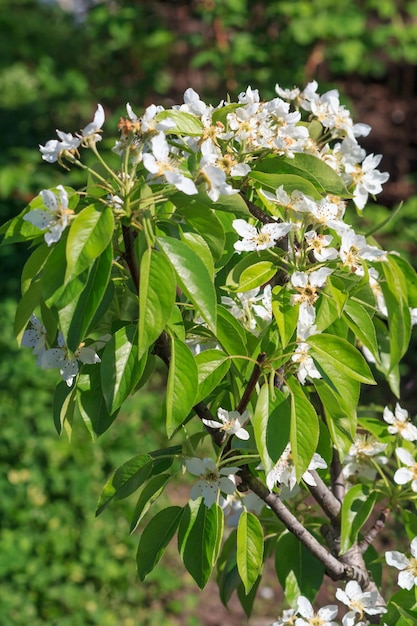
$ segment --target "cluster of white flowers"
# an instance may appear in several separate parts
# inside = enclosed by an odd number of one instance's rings
[[[183,103],[166,110],[161,106],[150,105],[139,118],[130,105],[126,104],[127,116],[119,122],[120,137],[113,149],[126,162],[125,155],[133,165],[131,186],[139,176],[151,185],[163,183],[190,196],[197,194],[201,185],[214,203],[222,196],[237,194],[242,181],[247,179],[258,160],[269,154],[292,159],[298,154],[311,155],[323,161],[341,177],[359,210],[363,209],[369,197],[380,192],[389,175],[378,171],[381,155],[367,155],[357,140],[369,133],[370,127],[364,124],[354,124],[348,110],[341,104],[336,89],[320,95],[314,80],[303,89],[286,90],[276,85],[277,98],[262,102],[258,90],[249,87],[237,97],[237,103],[221,102],[216,106],[205,103],[192,88],[185,90]],[[290,238],[288,249],[290,285],[294,291],[293,303],[299,305],[297,340],[293,361],[300,382],[321,376],[309,354],[308,337],[315,334],[315,302],[333,270],[319,264],[332,263],[361,276],[365,274],[363,262],[386,259],[386,252],[368,243],[343,221],[347,201],[330,193],[318,200],[298,190],[287,193],[282,185],[272,193],[257,183],[256,192],[271,214],[270,222],[260,226],[240,218],[233,221],[233,226],[240,238],[233,244],[237,253],[272,249],[284,238]],[[103,106],[98,105],[93,121],[76,135],[57,130],[58,139],[52,139],[40,148],[43,159],[51,163],[76,162],[80,148],[96,148],[105,119]],[[45,232],[48,245],[57,242],[72,218],[65,190],[59,186],[59,197],[50,191],[40,192],[46,209],[29,211],[23,218]],[[259,333],[263,323],[272,319],[271,294],[250,291],[221,299],[251,332]],[[387,312],[375,268],[369,268],[367,275],[376,297],[376,306],[383,315]],[[321,123],[322,133],[318,139],[310,134],[307,122]],[[189,115],[190,125],[177,131],[177,114]],[[304,246],[305,253],[300,260],[299,252]],[[262,306],[256,302],[262,298]]]
[[[79,362],[86,364],[95,364],[101,361],[93,346],[85,346],[82,343],[72,355],[69,352],[62,333],[58,333],[57,342],[57,347],[47,348],[47,333],[45,328],[34,314],[30,319],[30,327],[24,332],[21,344],[22,346],[32,348],[32,352],[38,356],[37,364],[43,369],[59,369],[61,377],[70,388],[79,371]]]
[[[378,597],[376,592],[363,592],[359,584],[355,581],[349,581],[346,585],[345,590],[338,589],[336,592],[336,598],[350,609],[342,618],[341,626],[366,626],[370,623],[364,615],[365,613],[369,615],[380,615],[386,612],[386,608],[378,605]],[[328,605],[321,608],[315,612],[311,603],[306,597],[300,596],[297,601],[297,610],[289,609],[283,612],[283,616],[273,623],[271,626],[339,626],[339,622],[334,621],[338,614],[338,607],[335,605]]]

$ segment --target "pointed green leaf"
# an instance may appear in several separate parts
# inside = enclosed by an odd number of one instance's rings
[[[218,317],[217,337],[226,353],[232,356],[239,355],[247,355],[246,339],[244,330],[241,325],[225,307],[220,305],[217,307]]]
[[[275,567],[279,581],[284,591],[288,602],[293,603],[299,595],[303,595],[309,598],[315,597],[322,584],[324,576],[324,567],[311,553],[292,533],[286,531],[279,536],[276,546],[275,557]]]
[[[109,281],[113,258],[111,246],[108,246],[101,256],[93,262],[93,265],[88,275],[87,281],[82,291],[63,308],[58,311],[59,323],[67,345],[70,351],[75,351],[86,337],[88,329],[105,295]]]
[[[22,271],[21,282],[22,294],[24,294],[29,287],[32,281],[42,269],[48,257],[52,252],[51,248],[45,243],[43,243],[34,250],[26,262]]]
[[[176,272],[178,282],[181,288],[197,309],[213,331],[216,332],[216,296],[213,282],[206,267],[199,257],[183,242],[173,238],[165,237],[158,237],[158,243],[164,253]]]
[[[106,403],[102,393],[100,367],[97,363],[96,365],[84,366],[78,378],[77,385],[77,405],[86,426],[94,440],[108,429],[114,421],[118,413],[118,409],[111,414],[108,410]]]
[[[321,199],[320,189],[318,190],[315,185],[304,177],[292,174],[266,173],[259,171],[253,171],[248,175],[251,179],[261,184],[262,187],[267,189],[270,191],[276,191],[281,185],[290,196],[293,191],[299,191],[317,200]]]
[[[297,481],[301,480],[302,476],[307,470],[317,446],[319,437],[319,421],[315,409],[308,399],[297,379],[290,375],[287,380],[287,384],[290,390],[291,396],[291,426],[290,435],[291,451],[296,472]]]
[[[238,292],[246,292],[261,286],[268,282],[274,277],[277,271],[277,268],[275,264],[269,261],[261,261],[245,269],[240,276],[240,281],[238,287]]]
[[[140,522],[146,514],[152,504],[161,494],[170,478],[170,474],[160,474],[150,479],[143,489],[139,497],[131,520],[130,533],[131,534],[136,530]]]
[[[225,377],[230,367],[230,360],[225,353],[220,350],[204,350],[195,356],[195,360],[198,370],[198,391],[194,403],[195,404],[205,399],[211,392]]]
[[[210,207],[214,204],[212,202],[207,203],[208,197],[201,188],[197,196],[188,196],[184,194],[175,194],[169,198],[181,211],[188,226],[202,237],[209,247],[214,260],[217,261],[222,255],[225,245],[225,239],[226,235],[222,222]]]
[[[379,355],[375,327],[371,318],[366,308],[357,302],[350,299],[345,303],[343,311],[345,321],[358,339],[367,347],[375,359],[379,361]]]
[[[213,504],[210,508],[206,507],[202,499],[190,501],[184,509],[178,532],[178,550],[187,570],[201,589],[205,587],[218,556],[223,529],[224,519],[223,512],[217,504]]]
[[[313,358],[327,374],[331,378],[335,369],[347,378],[352,378],[360,382],[372,385],[376,384],[373,377],[370,369],[362,354],[347,341],[334,335],[326,334],[318,334],[308,338],[307,342],[311,347],[310,353]]]
[[[175,126],[169,129],[169,133],[191,136],[195,135],[200,136],[203,130],[203,126],[199,118],[189,112],[172,109],[168,109],[161,111],[157,114],[156,119],[158,122],[169,119],[169,120],[174,122]]]
[[[289,293],[286,289],[279,287],[274,287],[273,291],[272,308],[273,314],[278,327],[279,333],[283,349],[287,346],[293,335],[296,329],[299,312],[299,307],[291,304],[291,297]]]
[[[170,317],[175,303],[176,289],[176,281],[174,272],[166,257],[156,250],[148,249],[143,253],[140,265],[139,317],[138,354],[139,360],[160,335],[164,329]]]
[[[133,391],[143,372],[146,364],[146,354],[142,359],[138,360],[138,352],[137,329],[136,325],[128,325],[118,330],[106,345],[102,356],[101,371],[101,377],[103,393],[109,413],[113,414]]]
[[[181,232],[181,238],[195,253],[202,260],[208,271],[212,281],[214,281],[214,263],[212,254],[209,246],[201,235],[191,232]]]
[[[96,205],[94,204],[87,207],[80,212],[70,226],[66,247],[67,267],[65,278],[65,283],[69,282],[75,277],[91,266],[93,261],[105,250],[111,241],[113,235],[114,225],[113,213],[111,207],[107,205]]]
[[[113,499],[118,500],[129,496],[135,491],[147,480],[151,473],[153,464],[153,460],[151,456],[147,454],[143,454],[134,457],[125,463],[116,470],[106,483],[101,492],[98,503],[96,512],[96,516],[100,515]]]
[[[65,381],[62,381],[56,385],[53,400],[53,414],[54,424],[58,434],[61,435],[65,422],[67,422],[71,425],[73,421],[74,411],[76,404],[76,387],[68,387]]]
[[[166,548],[177,530],[182,514],[182,509],[178,506],[171,506],[157,513],[150,521],[142,533],[140,539],[136,556],[138,574],[141,581],[144,581],[146,577],[154,568],[162,556]]]
[[[269,386],[265,384],[261,387],[252,421],[257,449],[260,455],[263,467],[266,474],[271,470],[280,457],[285,448],[288,443],[290,436],[290,406],[287,400],[279,390],[274,389],[274,398],[270,400]]]
[[[196,363],[190,350],[186,344],[174,337],[171,343],[171,356],[168,376],[166,396],[166,425],[168,437],[171,437],[180,425],[184,422],[194,405],[198,387],[198,372]]]
[[[340,550],[341,554],[346,553],[353,545],[356,541],[359,533],[361,529],[369,517],[373,509],[377,495],[369,485],[357,484],[350,488],[345,495],[342,503],[341,518],[341,541]]]
[[[258,578],[261,572],[263,564],[264,537],[262,527],[259,521],[255,515],[244,510],[239,518],[237,534],[237,567],[247,595],[248,594]]]
[[[352,411],[350,416],[342,406],[342,399],[335,389],[327,384],[323,379],[314,379],[313,383],[323,406],[327,426],[333,443],[344,458],[353,442],[356,431],[357,420],[356,419],[356,405],[353,401]],[[349,398],[349,393],[347,390],[345,398]]]

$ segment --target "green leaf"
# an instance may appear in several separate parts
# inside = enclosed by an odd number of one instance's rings
[[[217,337],[225,352],[231,356],[242,355],[246,356],[247,354],[246,339],[244,330],[241,325],[226,308],[220,305],[217,308],[218,315],[217,324]]]
[[[358,339],[367,347],[375,359],[379,362],[379,354],[375,327],[369,314],[365,307],[349,298],[349,300],[344,304],[343,315],[346,322],[356,337]]]
[[[262,527],[259,521],[255,515],[247,511],[243,511],[239,519],[237,533],[237,565],[240,577],[244,585],[246,594],[248,594],[258,578],[261,572],[263,564],[264,537]]]
[[[209,247],[214,260],[216,261],[221,258],[225,245],[225,230],[221,222],[213,210],[201,204],[195,204],[194,196],[185,196],[185,194],[181,194],[181,199],[169,197],[176,205],[180,207],[183,215],[188,226],[202,237]]]
[[[190,350],[186,344],[174,337],[171,342],[171,356],[168,374],[166,397],[166,426],[168,437],[171,437],[177,429],[185,420],[193,407],[197,393],[198,383],[198,372],[196,363]]]
[[[112,253],[112,247],[108,246],[101,256],[95,260],[89,273],[87,281],[81,292],[74,297],[67,305],[58,311],[59,323],[67,345],[70,351],[75,351],[79,346],[82,340],[86,338],[87,332],[94,317],[105,295],[109,281],[113,258]]]
[[[192,136],[196,135],[200,136],[203,130],[202,122],[194,115],[185,111],[181,111],[173,109],[167,109],[158,113],[155,119],[158,122],[168,119],[173,121],[176,125],[168,130],[170,134],[174,134]]]
[[[116,470],[108,480],[104,486],[100,495],[96,512],[96,516],[100,515],[103,510],[107,507],[112,500],[118,500],[129,496],[141,486],[148,478],[151,474],[153,463],[152,457],[148,454],[143,454],[134,457],[125,463]]]
[[[46,243],[43,243],[34,250],[26,262],[22,271],[21,282],[22,294],[24,294],[29,287],[32,281],[37,275],[40,272],[52,250]]]
[[[53,400],[53,405],[52,407],[54,424],[58,434],[61,435],[64,424],[66,421],[70,427],[73,421],[74,411],[76,404],[76,387],[68,387],[65,381],[62,381],[56,385]]]
[[[182,508],[178,506],[172,506],[164,509],[156,514],[150,521],[142,533],[139,541],[136,559],[138,574],[141,581],[144,581],[147,576],[154,568],[159,561],[177,529],[181,519],[182,513]]]
[[[216,332],[216,296],[213,282],[206,267],[199,257],[183,242],[173,238],[165,237],[158,237],[158,243],[164,253],[176,272],[178,282],[181,288],[197,309],[205,320],[213,332]]]
[[[47,307],[63,308],[76,298],[84,288],[88,280],[89,272],[88,270],[79,275],[67,284],[65,284],[65,277],[67,269],[67,264],[65,247],[66,235],[64,232],[64,235],[58,243],[54,247],[47,259],[43,270],[42,277],[43,296]]]
[[[294,172],[298,172],[299,175],[309,179],[314,183],[317,189],[324,189],[327,194],[331,194],[339,196],[343,198],[349,198],[353,196],[347,189],[343,180],[330,166],[321,159],[312,155],[304,153],[296,153],[293,158],[284,157],[283,160],[286,165],[292,168]]]
[[[217,564],[217,582],[219,589],[220,600],[226,607],[233,593],[241,583],[241,580],[237,569],[236,554],[237,531],[234,528],[224,542]]]
[[[156,250],[146,249],[141,260],[140,269],[139,311],[138,334],[138,359],[142,357],[161,334],[169,320],[175,303],[176,291],[176,281],[174,272],[167,258]]]
[[[356,541],[359,533],[361,529],[369,517],[373,509],[376,500],[377,494],[370,486],[362,484],[357,484],[350,488],[345,495],[342,503],[341,518],[341,541],[340,550],[341,554],[346,553],[353,545]]]
[[[356,407],[358,395],[351,397],[347,389],[345,395],[348,400],[351,399],[351,409],[348,413],[342,405],[342,398],[333,387],[328,385],[324,379],[313,379],[313,383],[323,406],[327,426],[332,440],[340,454],[344,457],[352,444],[356,431],[357,420],[356,419]]]
[[[291,451],[296,472],[297,481],[301,480],[302,476],[307,470],[317,446],[319,438],[319,421],[315,409],[308,399],[297,379],[290,375],[287,380],[287,384],[290,390],[291,396],[291,424],[290,435]]]
[[[204,350],[195,356],[195,360],[198,370],[198,390],[194,405],[203,400],[210,394],[212,390],[216,388],[226,375],[230,367],[230,361],[225,353],[219,350]]]
[[[187,196],[184,194],[176,194],[169,196],[175,205],[181,209],[198,207],[203,210],[226,211],[224,212],[233,213],[236,217],[249,218],[251,215],[245,201],[239,193],[228,195],[221,195],[215,203],[207,195],[205,185],[203,184],[199,186],[197,195]],[[197,232],[202,233],[196,228]],[[184,214],[187,218],[185,211]]]
[[[313,599],[316,595],[322,584],[324,576],[324,567],[311,553],[292,533],[285,531],[279,537],[276,545],[275,558],[275,566],[278,579],[284,591],[287,601],[292,604],[296,601],[297,597],[300,595]]]
[[[347,341],[334,335],[326,334],[318,334],[308,338],[307,342],[311,347],[310,353],[313,358],[330,378],[335,370],[339,372],[347,378],[352,378],[360,382],[372,385],[376,384],[373,377],[370,369],[362,354]]]
[[[118,409],[112,413],[109,413],[102,391],[100,367],[97,363],[96,365],[84,366],[78,378],[77,387],[77,405],[85,424],[94,440],[108,429],[114,421],[118,413]]]
[[[257,171],[253,171],[249,174],[249,178],[259,183],[264,187],[271,191],[271,190],[276,191],[281,185],[290,196],[293,191],[299,191],[317,200],[321,199],[320,188],[319,190],[308,180],[304,177],[292,174],[268,173]]]
[[[113,235],[114,226],[114,222],[112,210],[108,205],[96,205],[94,204],[87,207],[80,212],[70,226],[66,247],[67,265],[65,279],[65,283],[69,282],[74,278],[90,267],[95,259],[100,256],[110,243]]]
[[[206,242],[203,236],[196,233],[190,232],[181,232],[181,238],[195,253],[202,260],[208,271],[212,281],[214,281],[214,266],[213,257],[209,246]]]
[[[102,356],[101,369],[101,380],[103,393],[109,413],[113,414],[133,391],[143,372],[146,364],[146,354],[142,359],[138,360],[138,352],[137,329],[136,325],[128,325],[118,329],[106,345]]]
[[[272,469],[284,450],[290,438],[290,422],[291,418],[290,405],[280,390],[274,389],[275,398],[270,400],[269,386],[264,384],[261,388],[258,398],[252,422],[255,436],[256,446],[261,458],[262,464],[266,474]]]
[[[234,264],[232,268],[229,272],[226,279],[226,287],[232,291],[239,291],[238,287],[241,281],[241,276],[243,272],[251,267],[256,263],[265,261],[267,262],[271,262],[271,254],[269,249],[257,252],[250,252],[241,258],[238,262]]]
[[[170,474],[161,474],[151,478],[144,487],[139,497],[131,520],[130,533],[131,534],[136,530],[140,522],[146,514],[152,504],[161,494],[170,478]]]
[[[261,261],[245,269],[240,276],[240,281],[238,287],[238,292],[246,292],[261,286],[266,283],[274,277],[277,271],[277,266],[273,263],[269,261]]]
[[[299,306],[295,306],[291,304],[291,294],[284,288],[278,287],[274,287],[272,294],[272,309],[275,320],[277,324],[283,349],[287,346],[294,334],[297,324],[299,312]]]
[[[215,503],[208,509],[201,498],[195,501],[190,501],[184,509],[178,532],[178,550],[187,570],[201,589],[205,587],[218,556],[220,547],[220,541],[223,534],[224,519],[222,509]]]

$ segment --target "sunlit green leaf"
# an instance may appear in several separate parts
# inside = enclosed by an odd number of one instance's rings
[[[87,207],[80,212],[70,226],[66,247],[67,265],[65,279],[65,283],[69,282],[75,277],[90,267],[92,263],[108,247],[113,235],[114,223],[112,209],[107,205],[98,205],[94,204]]]
[[[174,337],[171,342],[171,354],[167,385],[166,398],[166,427],[168,436],[170,438],[187,417],[195,403],[198,385],[198,372],[196,363],[190,350],[186,344]]]
[[[237,567],[247,595],[255,583],[262,569],[263,563],[264,537],[262,527],[257,517],[253,514],[244,510],[239,518],[237,534]]]
[[[178,532],[178,550],[187,570],[201,589],[205,587],[218,556],[223,529],[224,519],[223,512],[217,504],[213,504],[210,508],[206,507],[202,499],[190,501],[184,509]]]
[[[182,508],[178,506],[170,506],[157,513],[150,521],[142,533],[140,539],[136,556],[138,574],[141,581],[144,581],[146,577],[154,568],[162,556],[165,550],[175,533],[181,520],[182,512]]]
[[[139,313],[138,334],[138,359],[142,357],[163,331],[170,317],[175,302],[176,288],[175,275],[171,265],[164,255],[155,250],[147,249],[142,256],[140,267]]]

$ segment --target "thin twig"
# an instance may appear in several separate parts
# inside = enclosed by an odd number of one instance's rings
[[[367,532],[359,543],[359,551],[363,554],[367,549],[374,541],[379,532],[381,532],[385,526],[388,517],[390,512],[390,508],[386,507],[381,512],[378,518],[372,528]]]
[[[311,493],[322,509],[336,526],[340,526],[340,517],[341,503],[333,494],[315,470],[309,470],[317,485],[307,485]]]

